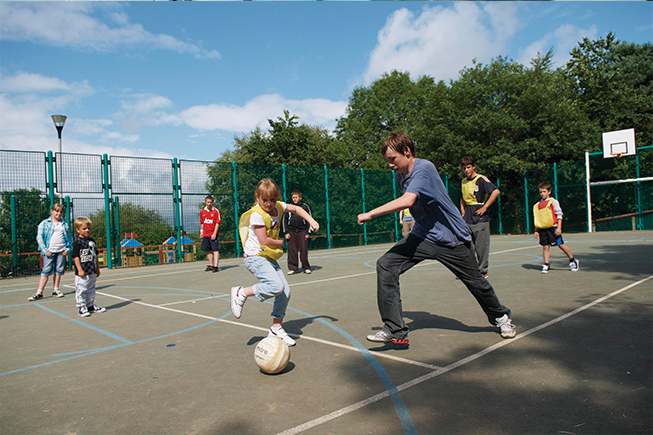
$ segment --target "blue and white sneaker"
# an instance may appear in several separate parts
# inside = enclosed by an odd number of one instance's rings
[[[102,313],[106,311],[106,308],[102,307],[97,306],[99,305],[93,304],[92,306],[88,306],[87,308],[89,312],[89,313],[94,314],[98,313]]]
[[[83,306],[79,308],[78,315],[81,317],[87,317],[91,315],[91,313],[86,306]]]

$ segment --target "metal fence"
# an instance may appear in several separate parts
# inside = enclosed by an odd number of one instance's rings
[[[261,178],[273,178],[280,186],[284,202],[288,201],[293,190],[298,188],[321,226],[320,232],[310,238],[309,249],[325,249],[396,241],[400,226],[397,214],[380,217],[362,226],[357,225],[356,216],[401,195],[392,171],[380,171],[285,165],[264,165],[82,154],[0,150],[0,277],[31,275],[40,272],[40,257],[37,252],[36,233],[38,223],[49,216],[51,205],[59,200],[66,205],[65,217],[70,223],[77,216],[88,216],[92,222],[92,235],[101,251],[101,264],[108,267],[129,266],[198,260],[206,257],[199,249],[200,235],[199,215],[206,195],[211,194],[222,216],[220,231],[220,250],[223,257],[240,256],[242,251],[237,235],[237,218],[253,204],[255,187]],[[549,165],[543,164],[525,171],[518,168],[506,168],[497,174],[486,174],[501,190],[497,204],[490,209],[492,233],[497,234],[530,233],[533,229],[530,207],[539,200],[538,183],[549,180],[553,185],[553,196],[561,202],[565,215],[565,232],[653,229],[653,181],[591,186],[592,224],[588,223],[585,161],[576,161]],[[642,147],[635,156],[605,160],[600,153],[590,155],[593,181],[653,176],[653,147]],[[459,204],[461,174],[440,174],[454,203]]]

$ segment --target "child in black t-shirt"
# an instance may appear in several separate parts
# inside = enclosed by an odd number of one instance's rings
[[[74,222],[78,236],[74,241],[73,246],[72,255],[75,266],[75,287],[76,291],[75,298],[79,316],[86,317],[94,313],[103,313],[107,308],[102,308],[95,304],[96,281],[100,274],[95,241],[90,237],[91,225],[90,219],[86,217],[77,217]]]

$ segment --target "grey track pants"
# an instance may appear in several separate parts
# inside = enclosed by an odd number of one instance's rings
[[[427,259],[437,260],[457,276],[473,295],[485,313],[490,323],[494,325],[496,319],[506,314],[510,317],[510,309],[502,305],[488,280],[482,277],[471,244],[464,244],[453,247],[438,246],[423,240],[411,234],[400,241],[377,261],[377,300],[380,314],[384,324],[383,329],[398,339],[404,338],[409,328],[404,324],[399,282],[399,276],[420,262]],[[437,290],[437,284],[434,284],[434,290]]]

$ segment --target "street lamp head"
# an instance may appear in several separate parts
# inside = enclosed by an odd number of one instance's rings
[[[61,133],[63,129],[65,122],[67,118],[65,115],[52,115],[52,119],[57,130],[58,131],[59,139],[61,139]]]

